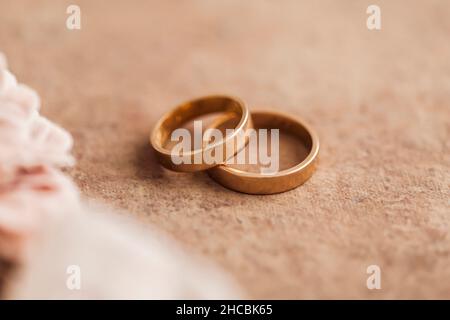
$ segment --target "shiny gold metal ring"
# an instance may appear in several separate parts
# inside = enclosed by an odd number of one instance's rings
[[[244,171],[225,165],[216,166],[207,171],[211,178],[222,185],[230,189],[241,192],[251,194],[274,194],[290,190],[304,183],[314,172],[319,150],[319,142],[317,134],[307,125],[299,119],[282,113],[270,111],[252,111],[252,120],[255,129],[278,129],[296,136],[305,145],[309,152],[306,158],[300,163],[292,167],[269,175]]]
[[[235,148],[233,155],[244,147],[246,142],[236,138],[238,135],[252,126],[251,119],[248,109],[245,103],[239,99],[229,96],[215,95],[201,98],[186,102],[178,106],[160,119],[155,126],[150,136],[150,142],[158,157],[161,164],[168,169],[183,172],[191,172],[205,170],[225,162],[229,154],[223,153],[223,158],[217,163],[196,162],[195,159],[203,159],[204,154],[216,148]],[[181,127],[187,122],[201,116],[218,112],[230,115],[239,119],[239,123],[234,127],[234,133],[226,136],[222,139],[208,145],[204,145],[200,148],[183,152],[183,157],[190,159],[189,163],[184,163],[174,164],[172,151],[167,146],[173,131]]]

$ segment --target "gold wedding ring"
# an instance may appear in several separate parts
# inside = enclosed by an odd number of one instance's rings
[[[287,191],[296,187],[304,183],[314,172],[319,150],[319,142],[318,137],[312,129],[302,121],[291,116],[282,113],[269,111],[252,112],[252,118],[255,129],[278,129],[295,136],[304,144],[308,151],[307,157],[301,162],[293,167],[270,174],[255,173],[244,171],[225,165],[216,166],[208,170],[208,174],[217,182],[230,189],[241,192],[251,194],[272,194]]]
[[[191,172],[205,170],[225,162],[228,156],[225,152],[218,163],[207,163],[203,161],[198,162],[196,159],[204,159],[203,155],[215,149],[220,148],[226,149],[235,147],[233,155],[245,147],[246,142],[236,138],[238,135],[252,126],[251,119],[247,106],[243,101],[234,97],[218,95],[214,95],[201,98],[186,102],[180,105],[162,117],[157,123],[151,134],[150,139],[151,144],[157,155],[161,164],[165,167],[171,170],[183,172]],[[173,160],[174,153],[166,146],[171,138],[172,132],[180,127],[189,121],[201,116],[218,112],[232,115],[240,119],[232,134],[226,136],[222,139],[213,143],[191,150],[183,150],[183,158],[191,161],[176,164]]]

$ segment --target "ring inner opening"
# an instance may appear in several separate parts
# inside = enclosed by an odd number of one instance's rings
[[[267,142],[265,142],[267,147],[266,154],[273,161],[278,161],[277,172],[291,168],[297,165],[307,158],[312,148],[312,138],[306,129],[301,124],[281,115],[276,115],[269,113],[257,112],[252,114],[252,118],[254,127],[259,136],[260,129],[267,129]],[[260,173],[262,167],[268,167],[277,168],[272,164],[265,164],[261,163],[259,155],[259,149],[261,141],[258,136],[258,151],[250,147],[250,144],[234,157],[226,164],[230,167],[242,171],[253,173]],[[277,150],[272,150],[271,129],[279,129],[279,141]],[[237,118],[231,118],[217,126],[221,130],[236,124]],[[250,163],[250,152],[257,153],[258,163]],[[237,160],[239,156],[244,157],[241,153],[245,154],[245,163],[243,164]],[[278,152],[278,157],[275,157],[273,152]]]
[[[194,145],[194,140],[200,135],[201,139],[206,130],[219,118],[225,116],[231,117],[238,120],[236,123],[226,124],[226,128],[235,128],[239,123],[242,117],[242,108],[238,102],[230,98],[224,97],[211,97],[211,98],[195,100],[179,106],[165,118],[158,133],[158,139],[161,146],[170,151],[179,141],[171,141],[172,132],[177,129],[185,129],[189,131],[191,139],[191,151],[195,150]],[[201,121],[201,132],[195,131],[194,125],[194,121]]]

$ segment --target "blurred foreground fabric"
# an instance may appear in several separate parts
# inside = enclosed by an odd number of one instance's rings
[[[74,212],[60,219],[52,219],[43,230],[42,236],[35,242],[26,261],[11,280],[7,289],[6,298],[11,299],[233,299],[242,298],[243,294],[232,279],[208,261],[200,257],[195,257],[182,250],[178,244],[153,228],[140,226],[130,219],[99,207],[84,208],[84,212]]]

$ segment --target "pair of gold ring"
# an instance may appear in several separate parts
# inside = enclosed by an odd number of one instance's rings
[[[150,136],[150,142],[157,155],[160,162],[165,168],[175,171],[188,172],[207,170],[210,177],[227,188],[237,191],[250,194],[272,194],[287,191],[300,185],[310,178],[314,171],[319,150],[319,141],[315,132],[302,121],[289,115],[278,112],[270,111],[249,111],[245,103],[236,97],[217,95],[204,97],[183,103],[162,117],[157,123]],[[226,161],[245,148],[249,139],[237,139],[240,133],[252,128],[257,129],[278,129],[297,137],[309,151],[305,159],[293,167],[270,174],[255,173],[241,170],[227,165]],[[189,161],[185,163],[174,163],[172,150],[167,146],[173,132],[187,123],[199,117],[215,113],[224,113],[223,117],[212,126],[217,127],[231,119],[239,119],[233,133],[212,144],[202,145],[198,148],[183,151],[183,158],[188,159],[193,159],[211,152],[211,150],[218,147],[223,148],[229,147],[233,151],[230,155],[226,152],[221,153],[220,161],[213,163]]]

